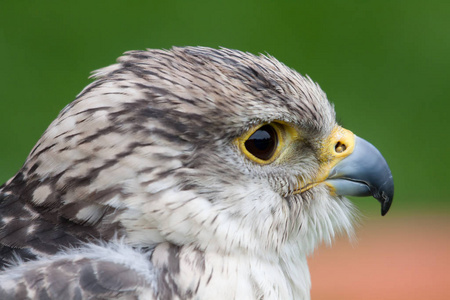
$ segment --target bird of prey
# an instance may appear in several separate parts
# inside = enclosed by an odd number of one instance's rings
[[[267,55],[254,55],[235,50],[198,47],[185,47],[166,50],[131,51],[119,58],[117,63],[94,72],[96,80],[85,88],[53,121],[32,150],[22,168],[0,188],[0,299],[309,299],[310,279],[306,258],[320,242],[330,242],[338,232],[351,233],[355,210],[345,195],[372,196],[380,201],[382,215],[388,211],[393,199],[393,179],[387,163],[375,147],[337,124],[333,106],[317,84]]]

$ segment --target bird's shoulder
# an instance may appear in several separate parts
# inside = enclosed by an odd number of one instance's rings
[[[27,260],[37,259],[35,258],[40,255],[52,255],[56,253],[64,247],[75,246],[87,240],[91,237],[95,237],[95,230],[82,224],[77,224],[68,219],[63,218],[58,211],[59,207],[45,206],[41,206],[33,204],[33,195],[38,185],[38,181],[26,180],[21,172],[20,172],[0,188],[0,270],[16,259]]]
[[[156,272],[150,260],[151,249],[138,250],[120,243],[105,243],[101,244],[91,244],[76,249],[68,250],[46,258],[41,258],[34,261],[22,262],[8,268],[0,273],[0,299],[116,299],[155,299]]]

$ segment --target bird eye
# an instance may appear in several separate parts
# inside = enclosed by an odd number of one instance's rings
[[[274,162],[284,155],[292,143],[300,138],[299,135],[298,129],[290,124],[283,121],[276,120],[270,123],[263,123],[252,128],[234,140],[234,142],[245,156],[252,161],[262,165],[269,164]]]
[[[268,124],[261,127],[252,134],[244,143],[246,150],[257,158],[266,161],[271,159],[277,148],[278,144],[278,138],[277,131],[269,124]]]

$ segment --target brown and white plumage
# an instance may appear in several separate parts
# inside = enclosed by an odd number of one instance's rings
[[[189,47],[166,50],[131,51],[119,58],[118,63],[95,72],[96,81],[88,86],[64,109],[45,132],[30,154],[21,170],[0,189],[0,297],[6,299],[19,295],[33,299],[112,299],[308,299],[310,282],[306,258],[321,241],[330,241],[338,231],[350,232],[353,216],[351,203],[327,184],[307,185],[316,182],[319,174],[337,158],[322,149],[331,136],[336,136],[337,126],[333,107],[317,84],[270,57],[254,55],[233,50]],[[274,122],[290,127],[284,134],[295,132],[274,162],[260,164],[244,154],[237,141],[260,125]],[[371,187],[371,193],[389,207],[392,197],[377,196]]]

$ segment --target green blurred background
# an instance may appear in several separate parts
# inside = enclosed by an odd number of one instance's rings
[[[339,119],[344,126],[376,145],[390,164],[396,184],[396,195],[390,216],[414,213],[448,214],[450,206],[449,185],[450,145],[449,130],[450,2],[440,0],[418,1],[383,0],[359,1],[354,0],[300,1],[246,1],[238,0],[216,1],[121,1],[117,0],[101,1],[1,1],[0,6],[0,135],[2,143],[0,149],[0,181],[3,182],[15,174],[42,133],[62,108],[76,96],[89,82],[89,72],[113,63],[126,50],[192,45],[234,48],[255,53],[268,53],[303,74],[307,74],[319,83],[336,107]],[[379,214],[379,204],[368,199],[354,199],[365,215]]]
[[[344,126],[373,143],[383,154],[391,166],[396,186],[394,203],[388,216],[381,218],[379,203],[368,198],[353,199],[367,218],[358,229],[358,245],[354,247],[339,240],[329,252],[323,247],[312,256],[313,299],[450,299],[448,271],[450,267],[450,182],[450,134],[449,107],[450,83],[450,1],[440,0],[342,0],[272,1],[264,0],[190,1],[186,0],[132,1],[117,0],[99,1],[22,0],[12,1],[0,0],[0,184],[15,174],[42,133],[65,105],[71,101],[90,81],[88,77],[91,71],[111,64],[126,50],[192,45],[234,48],[255,53],[268,53],[303,74],[307,74],[319,83],[335,106],[340,121]]]

